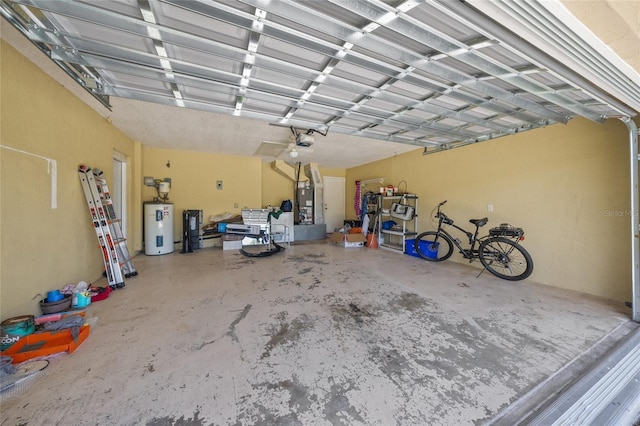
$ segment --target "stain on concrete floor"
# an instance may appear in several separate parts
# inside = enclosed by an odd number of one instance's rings
[[[205,426],[208,424],[203,422],[204,420],[199,418],[200,413],[197,410],[193,415],[193,417],[186,418],[183,416],[177,419],[169,417],[155,418],[146,423],[146,426]]]
[[[141,257],[135,262],[140,274],[106,300],[91,306],[87,315],[100,319],[85,343],[53,368],[24,399],[2,403],[3,425],[24,423],[33,426],[67,425],[69,418],[78,419],[77,425],[143,425],[152,426],[237,425],[475,425],[487,419],[629,319],[610,302],[556,290],[527,281],[515,285],[484,275],[476,279],[477,270],[464,265],[427,263],[415,258],[381,250],[345,249],[326,244],[293,246],[280,255],[257,260],[226,252],[205,249],[188,256]],[[77,370],[87,364],[92,368],[79,378]],[[29,404],[29,414],[20,408]]]

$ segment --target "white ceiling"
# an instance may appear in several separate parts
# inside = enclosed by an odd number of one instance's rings
[[[290,143],[291,127],[315,130],[312,151],[303,149],[297,161],[314,161],[325,167],[348,168],[423,147],[438,151],[558,123],[580,116],[599,122],[610,116],[633,116],[640,107],[640,78],[610,58],[611,52],[592,51],[593,40],[564,27],[568,17],[551,19],[565,10],[556,2],[530,2],[500,9],[502,27],[464,2],[441,0],[370,1],[338,0],[285,2],[260,0],[181,1],[171,0],[86,0],[78,2],[39,0],[0,1],[0,12],[19,27],[22,34],[2,21],[2,37],[130,137],[150,146],[252,156],[263,141]],[[513,34],[527,30],[527,39],[554,52],[553,58]],[[69,73],[65,72],[26,39],[25,34]],[[571,39],[570,50],[581,55],[563,54],[564,38]],[[542,37],[559,27],[551,40]],[[91,93],[110,106],[108,110]],[[510,23],[503,16],[516,16]],[[285,150],[280,159],[290,158]]]

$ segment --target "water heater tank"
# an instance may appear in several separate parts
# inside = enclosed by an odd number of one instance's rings
[[[145,203],[144,208],[144,246],[146,255],[158,255],[172,253],[174,249],[173,204],[163,203]]]

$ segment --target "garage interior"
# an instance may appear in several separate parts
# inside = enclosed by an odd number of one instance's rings
[[[177,211],[197,208],[207,217],[278,204],[293,197],[293,182],[272,168],[274,161],[317,164],[323,177],[344,180],[344,220],[355,219],[356,181],[400,185],[419,198],[418,230],[432,229],[431,211],[441,200],[449,200],[447,213],[461,222],[486,215],[491,224],[513,223],[526,229],[525,246],[536,262],[533,276],[520,283],[501,281],[461,258],[438,264],[387,250],[337,247],[325,241],[296,241],[278,256],[254,260],[216,246],[185,254],[135,257],[139,274],[105,300],[87,308],[94,325],[90,337],[73,355],[58,359],[26,394],[2,404],[2,424],[99,424],[503,424],[560,422],[570,403],[545,411],[586,372],[594,370],[620,342],[633,345],[638,319],[637,113],[640,109],[640,8],[636,2],[332,1],[83,1],[3,0],[1,99],[1,319],[38,312],[38,294],[77,281],[102,282],[102,262],[76,173],[80,163],[104,170],[109,182],[115,181],[114,159],[123,165],[125,226],[130,252],[144,252],[142,206],[156,194],[144,177],[171,178],[171,201]],[[624,414],[614,414],[610,406],[588,411],[590,424],[633,418],[638,390],[632,386],[605,392],[627,398]],[[291,139],[292,130],[314,137],[310,148]],[[174,236],[177,248],[181,238],[177,216]],[[624,383],[638,383],[633,368]]]

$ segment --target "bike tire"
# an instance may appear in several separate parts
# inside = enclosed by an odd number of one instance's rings
[[[445,235],[436,231],[428,231],[418,235],[415,239],[414,244],[415,250],[420,257],[426,260],[437,262],[447,260],[453,253],[453,242]],[[429,251],[423,252],[423,247],[427,247]],[[438,243],[434,250],[433,244]]]
[[[503,237],[491,237],[482,241],[478,250],[479,258],[484,267],[491,273],[500,278],[511,281],[515,281],[522,280],[530,276],[533,271],[533,261],[531,255],[521,246],[513,241]]]

